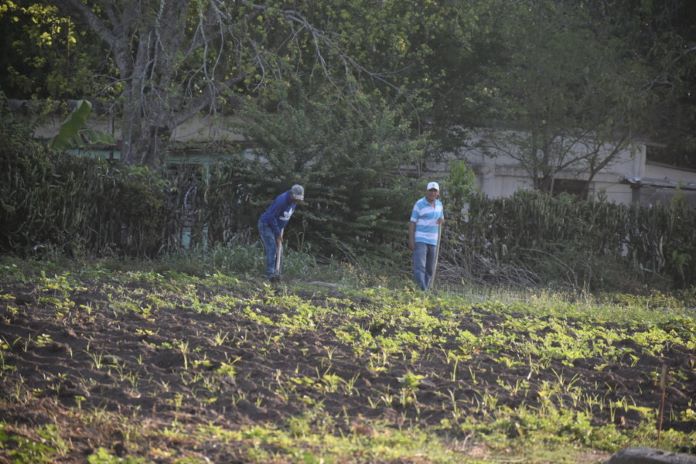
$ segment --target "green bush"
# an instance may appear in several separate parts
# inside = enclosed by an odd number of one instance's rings
[[[646,208],[613,204],[603,200],[580,201],[568,196],[553,197],[539,192],[521,191],[509,198],[492,200],[480,196],[471,198],[468,223],[456,216],[449,221],[443,243],[443,256],[469,276],[485,276],[505,265],[516,265],[537,283],[556,283],[563,286],[589,290],[615,289],[634,290],[646,284],[660,288],[671,282],[675,287],[687,287],[696,283],[696,244],[690,237],[696,225],[696,211],[690,209],[681,201],[675,201],[671,206]],[[489,263],[488,268],[480,263]]]
[[[0,148],[0,251],[27,254],[53,250],[72,255],[115,252],[136,255],[155,254],[166,242],[164,235],[167,212],[165,206],[167,190],[165,180],[144,168],[119,166],[103,161],[75,157],[64,153],[50,151],[32,139],[31,129],[14,119],[3,97],[0,101],[0,138],[5,141]]]

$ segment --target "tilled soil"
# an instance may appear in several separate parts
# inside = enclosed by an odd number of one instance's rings
[[[457,348],[457,342],[445,336],[438,344],[422,351],[391,354],[387,362],[375,369],[373,352],[360,350],[336,336],[336,328],[349,322],[375,335],[389,336],[400,329],[363,316],[354,318],[352,308],[370,303],[335,294],[298,293],[299,301],[331,309],[311,327],[296,329],[280,328],[268,321],[278,322],[294,309],[276,307],[261,300],[240,304],[227,313],[197,312],[179,302],[152,312],[115,309],[107,286],[87,281],[85,289],[62,298],[63,304],[46,302],[31,284],[11,283],[1,292],[14,298],[0,301],[0,342],[5,341],[0,400],[0,417],[17,434],[27,433],[39,424],[58,423],[70,447],[61,460],[80,462],[102,445],[118,456],[141,452],[156,460],[151,449],[177,447],[203,453],[217,463],[244,460],[244,454],[236,447],[172,437],[166,445],[146,436],[136,439],[123,424],[109,418],[120,417],[147,430],[157,430],[175,423],[185,426],[213,424],[232,430],[251,424],[275,423],[282,427],[292,418],[318,410],[334,421],[327,427],[331,433],[371,433],[373,425],[435,427],[452,418],[454,408],[463,417],[485,420],[494,397],[497,407],[542,409],[549,385],[566,385],[555,391],[554,402],[560,408],[574,408],[579,399],[594,398],[627,406],[583,406],[595,425],[614,423],[620,429],[636,428],[643,419],[639,408],[658,410],[663,394],[656,372],[678,372],[665,383],[663,430],[695,431],[696,422],[683,420],[675,412],[693,408],[696,397],[696,352],[674,344],[655,357],[628,337],[617,344],[638,355],[606,367],[602,358],[580,358],[570,364],[551,359],[544,369],[532,371],[525,363],[503,364],[500,352],[475,351],[455,365],[446,353]],[[489,310],[478,309],[458,320],[459,329],[478,335],[501,323],[501,316]],[[214,295],[231,292],[224,288],[199,287],[200,301],[211,301]],[[147,295],[150,289],[145,282],[132,286],[133,295]],[[420,375],[414,386],[405,381],[411,372]],[[511,425],[507,435],[513,439],[519,432]],[[142,310],[146,300],[134,298]],[[418,335],[417,326],[408,329]],[[165,454],[159,461],[171,461]]]

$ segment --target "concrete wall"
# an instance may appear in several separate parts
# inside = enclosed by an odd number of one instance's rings
[[[668,202],[674,194],[676,186],[680,186],[688,201],[696,206],[696,171],[679,169],[674,167],[646,161],[646,146],[642,143],[636,142],[619,152],[614,161],[595,176],[589,190],[594,195],[604,194],[611,201],[624,204],[639,202],[646,205]],[[467,161],[476,173],[478,188],[490,198],[508,197],[521,189],[533,189],[533,184],[528,174],[514,157],[509,155],[519,149],[513,141],[525,139],[526,134],[519,131],[482,129],[472,133],[466,146],[453,152],[441,154],[430,160],[425,160],[422,173],[434,180],[445,182],[448,176],[449,161],[462,159]],[[237,125],[233,117],[218,115],[199,115],[177,128],[172,134],[171,139],[177,142],[208,142],[212,141],[245,142],[244,138],[232,129]],[[93,113],[88,122],[88,128],[108,133],[113,133],[116,139],[120,139],[119,120],[114,120],[107,114],[97,115]],[[56,135],[64,119],[54,117],[46,120],[35,128],[36,138],[49,139]],[[557,178],[584,180],[587,176],[581,167],[571,167],[559,173]],[[570,147],[572,152],[579,153],[588,149],[581,143],[575,143]],[[601,147],[605,153],[612,149],[611,144]],[[90,156],[87,151],[81,149],[80,154]]]
[[[519,162],[512,154],[519,150],[514,141],[522,141],[526,136],[523,132],[502,130],[494,132],[490,130],[482,130],[472,134],[466,146],[453,153],[442,154],[440,161],[426,162],[425,168],[431,175],[444,180],[447,176],[447,165],[451,160],[462,159],[467,161],[476,174],[478,187],[490,198],[498,198],[510,196],[520,189],[533,189],[533,183],[526,170],[521,167]],[[634,199],[633,189],[626,181],[626,177],[644,177],[645,171],[646,148],[643,143],[634,143],[618,153],[613,161],[595,176],[589,188],[591,193],[597,195],[601,192],[611,201],[619,203],[630,204]],[[557,174],[557,179],[578,180],[587,180],[587,175],[583,166],[570,167]],[[584,144],[567,142],[569,151],[577,155],[589,150]],[[609,153],[614,147],[608,144],[601,147],[601,153]]]
[[[675,168],[675,167],[649,161],[646,163],[645,174],[640,180],[640,187],[638,190],[638,200],[640,204],[648,206],[660,204],[666,205],[670,203],[675,195],[681,195],[690,206],[696,208],[696,171],[692,170]]]
[[[687,169],[682,169],[667,165],[648,161],[645,166],[645,171],[643,177],[653,179],[664,179],[664,180],[686,185],[691,184],[696,188],[696,171]]]
[[[217,141],[240,142],[246,140],[232,129],[235,125],[235,121],[231,116],[213,115],[199,115],[182,124],[173,131],[171,140],[178,142],[193,142],[197,141],[204,142]],[[87,127],[94,130],[111,134],[118,140],[122,137],[119,126],[120,120],[113,121],[108,115],[96,115],[92,114],[88,120]],[[41,139],[49,139],[55,137],[64,119],[56,117],[50,117],[35,128],[34,136]]]
[[[668,203],[677,192],[684,196],[689,204],[696,206],[696,171],[682,169],[646,160],[646,145],[640,142],[633,142],[617,154],[612,162],[595,175],[589,189],[591,194],[605,196],[610,201],[622,204],[639,203],[646,206],[661,203]],[[513,141],[524,139],[525,133],[512,131],[497,131],[493,137],[491,130],[482,130],[472,134],[466,146],[454,152],[441,154],[435,159],[426,161],[423,167],[426,175],[430,178],[443,182],[445,189],[448,175],[448,163],[453,160],[466,160],[475,172],[479,189],[490,198],[500,198],[510,196],[520,189],[533,189],[532,179],[512,154],[518,149]],[[557,179],[578,180],[587,180],[587,174],[583,166],[572,166],[558,173]],[[579,154],[588,148],[582,143],[569,144],[570,151]],[[614,147],[608,144],[600,148],[603,153],[610,153]]]
[[[213,140],[218,141],[237,142],[241,142],[246,139],[232,129],[238,122],[233,117],[218,115],[204,115],[197,116],[176,128],[172,135],[172,140],[182,142],[196,141],[207,142]]]

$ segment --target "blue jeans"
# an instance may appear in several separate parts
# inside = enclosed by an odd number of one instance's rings
[[[436,246],[418,242],[416,242],[413,254],[413,274],[416,282],[422,290],[427,290],[431,279],[434,274],[436,254]]]
[[[271,227],[267,224],[259,220],[258,225],[259,234],[265,251],[265,273],[268,278],[272,278],[276,276],[276,272],[275,267],[277,248],[275,235]]]

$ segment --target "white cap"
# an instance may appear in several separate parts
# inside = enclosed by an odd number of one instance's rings
[[[427,185],[427,190],[435,189],[435,190],[439,191],[439,186],[437,182],[429,182]]]
[[[291,187],[291,194],[295,200],[302,201],[303,201],[304,197],[304,187],[298,184],[296,184]]]

